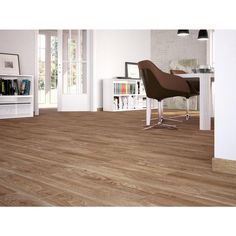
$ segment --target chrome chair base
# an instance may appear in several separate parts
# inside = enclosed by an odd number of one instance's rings
[[[162,120],[165,121],[170,121],[182,123],[183,121],[182,120],[172,119],[176,117],[172,117],[168,118],[162,117]]]
[[[189,108],[189,99],[186,99],[186,114],[184,115],[175,116],[170,118],[170,119],[175,118],[181,117],[185,116],[185,119],[188,120],[190,119]]]
[[[171,117],[170,120],[176,121],[179,122],[183,122],[183,120],[179,120],[173,119],[171,118],[185,117],[185,120],[189,120],[191,116],[189,115],[191,114],[186,114],[184,115],[180,115]]]
[[[175,125],[165,124],[161,122],[158,122],[158,123],[145,127],[144,130],[148,130],[154,128],[162,128],[173,129],[177,129],[177,126]]]
[[[177,126],[176,125],[164,124],[163,122],[167,120],[172,121],[183,122],[181,121],[176,120],[169,118],[171,119],[167,118],[164,118],[163,115],[163,111],[162,106],[160,101],[158,101],[158,118],[156,119],[151,119],[153,120],[157,120],[158,122],[156,124],[150,125],[144,128],[144,130],[146,130],[157,127],[158,128],[176,129],[177,129]]]

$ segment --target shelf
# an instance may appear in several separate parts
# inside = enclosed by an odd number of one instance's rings
[[[141,79],[115,79],[114,78],[113,83],[134,83],[142,81]]]
[[[30,75],[12,75],[0,74],[0,79],[1,77],[5,77],[12,78],[10,77],[14,78],[12,77],[17,78],[21,78],[28,77],[32,78],[34,76]]]
[[[4,98],[2,97],[7,98],[31,98],[34,96],[32,95],[0,95],[0,98]]]
[[[0,119],[22,118],[25,117],[33,117],[34,105],[34,77],[31,75],[0,75],[0,78],[4,80],[9,80],[10,82],[17,79],[17,83],[19,87],[22,80],[26,80],[30,81],[29,94],[30,95],[0,95]]]
[[[31,103],[29,102],[13,102],[9,103],[11,102],[7,103],[1,103],[0,101],[0,106],[6,105],[4,106],[13,105],[31,105]]]
[[[146,95],[144,94],[114,94],[114,97],[125,96],[142,96],[146,97]]]
[[[141,110],[145,109],[146,104],[145,99],[146,99],[146,95],[144,91],[144,87],[142,81],[143,80],[131,79],[133,80],[127,79],[104,79],[103,82],[103,110],[106,111],[112,111],[116,112],[123,111],[130,111]]]
[[[26,113],[18,114],[2,115],[0,113],[0,119],[5,119],[20,118],[33,117],[33,114],[29,114],[28,112]]]

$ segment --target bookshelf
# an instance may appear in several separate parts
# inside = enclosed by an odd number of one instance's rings
[[[23,117],[33,117],[34,105],[34,81],[33,76],[29,75],[0,75],[0,119],[20,118]]]
[[[103,82],[103,110],[106,111],[121,111],[140,110],[146,108],[146,96],[145,91],[142,80],[138,79],[119,79],[115,78],[113,79],[104,79]]]

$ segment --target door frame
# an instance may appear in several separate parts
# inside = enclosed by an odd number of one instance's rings
[[[87,68],[87,93],[86,95],[89,100],[88,103],[89,104],[88,111],[93,111],[93,91],[94,93],[93,86],[93,31],[91,30],[87,30],[87,43],[86,47],[87,53],[87,60],[86,64]],[[63,30],[58,30],[58,78],[58,82],[57,93],[58,91],[57,109],[59,112],[62,111],[63,106],[62,101],[63,96],[65,97],[63,98],[69,97],[68,98],[73,96],[75,95],[67,95],[63,94],[62,73],[62,63],[61,65],[62,59],[62,50],[63,52],[62,36]],[[83,94],[80,95],[83,96]]]
[[[43,106],[39,109],[49,108],[53,108],[53,109],[57,108],[57,104],[55,104],[51,103],[51,38],[52,36],[57,37],[57,30],[38,30],[37,43],[38,46],[38,42],[39,38],[38,37],[40,34],[45,36],[45,101],[46,107]],[[38,59],[38,54],[37,57],[37,66],[39,66]],[[38,80],[39,78],[39,68],[37,68],[38,74]],[[39,101],[38,103],[37,101],[38,107],[40,107]],[[37,94],[39,98],[39,96],[38,91]],[[38,52],[38,47],[37,49],[37,54]],[[37,81],[37,85],[38,87],[38,83]]]
[[[34,112],[37,117],[39,115],[39,111],[38,96],[38,85],[39,71],[38,54],[38,42],[39,30],[35,30],[35,70],[34,87]]]

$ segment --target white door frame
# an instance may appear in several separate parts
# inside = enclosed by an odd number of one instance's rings
[[[87,30],[88,34],[87,33],[88,38],[87,42],[87,58],[88,56],[87,63],[87,68],[88,78],[90,85],[89,83],[89,88],[90,106],[90,111],[94,111],[94,107],[93,109],[94,103],[94,83],[94,72],[93,74],[94,66],[94,62],[93,64],[94,56],[94,36],[93,30]]]
[[[57,89],[58,93],[58,111],[91,111],[93,110],[93,75],[92,71],[93,50],[92,43],[93,45],[93,34],[91,30],[87,30],[87,83],[87,93],[85,94],[80,94],[79,96],[87,100],[84,108],[82,107],[78,110],[76,108],[68,106],[71,100],[76,99],[77,95],[71,95],[63,94],[63,85],[62,64],[62,60],[63,44],[62,40],[63,38],[62,36],[63,32],[62,30],[58,30],[58,85]],[[65,103],[67,103],[67,107],[65,110]]]
[[[39,115],[39,111],[38,96],[38,80],[39,74],[38,57],[38,40],[39,30],[35,30],[35,68],[34,85],[34,109],[35,115]]]

